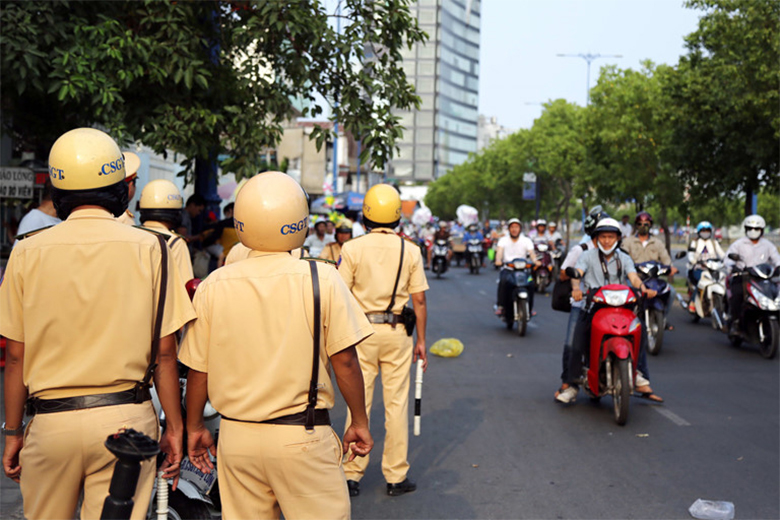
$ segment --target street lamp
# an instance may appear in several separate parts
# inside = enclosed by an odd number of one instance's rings
[[[590,76],[590,66],[592,61],[599,58],[607,58],[611,57],[618,58],[622,58],[622,55],[610,55],[592,54],[588,53],[586,54],[557,54],[558,57],[577,57],[585,59],[587,63],[587,83],[586,102],[586,106],[590,105],[589,104]]]

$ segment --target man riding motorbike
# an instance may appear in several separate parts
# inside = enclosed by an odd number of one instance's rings
[[[557,223],[552,220],[549,224],[549,240],[551,247],[556,248],[562,240],[562,235],[557,229]]]
[[[519,219],[513,218],[508,221],[508,229],[509,235],[499,239],[495,259],[495,265],[500,268],[503,264],[519,258],[528,258],[537,266],[542,265],[536,258],[532,241],[522,233],[522,225]],[[495,315],[502,316],[504,311],[503,306],[506,296],[506,291],[510,289],[513,282],[512,273],[506,269],[502,269],[500,273],[499,284],[497,294],[497,303],[495,307]],[[531,290],[529,296],[529,309],[533,317],[533,298],[534,290]]]
[[[484,239],[483,235],[479,230],[479,226],[476,224],[470,224],[467,229],[463,236],[463,243],[467,245],[470,240],[479,240],[481,244]],[[484,265],[484,250],[480,255],[480,265]]]
[[[729,269],[741,270],[764,263],[768,263],[774,267],[780,266],[780,254],[775,246],[766,239],[762,238],[766,224],[764,218],[756,214],[744,218],[743,225],[746,236],[732,243],[726,253],[724,264]],[[739,334],[739,321],[743,318],[744,306],[744,290],[741,276],[733,276],[730,283],[730,297],[728,301],[728,318],[732,334]],[[739,255],[740,260],[736,261],[728,257],[732,254]]]
[[[670,273],[670,277],[677,273],[678,269],[672,265],[672,260],[663,242],[649,233],[653,223],[652,217],[648,212],[642,211],[636,215],[635,221],[636,235],[625,238],[622,243],[621,247],[631,258],[635,264],[652,261],[671,266]],[[668,314],[673,302],[677,299],[677,295],[673,285],[669,282],[670,296],[669,303],[664,310],[664,314],[667,319],[666,330],[674,330],[674,327],[668,323]]]
[[[637,274],[631,257],[616,247],[621,234],[619,223],[611,218],[603,218],[597,224],[594,231],[597,242],[597,248],[586,250],[579,258],[575,266],[581,276],[580,280],[572,279],[572,297],[575,302],[583,301],[584,290],[590,291],[611,283],[625,283],[626,277],[634,288],[639,289],[649,297],[655,296],[655,291],[647,289]],[[556,397],[557,402],[570,403],[576,399],[583,370],[583,354],[587,355],[589,351],[590,334],[592,314],[587,312],[580,312],[574,332],[569,361],[567,388],[562,388]],[[644,377],[637,373],[636,390],[641,396],[657,401],[663,401],[651,391],[647,378],[647,367],[643,365],[641,352],[637,366]]]
[[[692,241],[688,249],[688,279],[690,284],[688,308],[690,312],[695,312],[695,301],[697,293],[695,289],[702,275],[702,269],[699,263],[713,258],[719,260],[724,259],[725,255],[719,243],[713,236],[713,228],[711,223],[707,221],[701,221],[696,228],[697,238]]]
[[[450,231],[449,233],[447,222],[443,220],[438,222],[438,227],[433,236],[433,243],[439,240],[443,240],[447,242],[448,246],[447,261],[448,266],[453,256],[452,241]],[[432,246],[428,248],[427,255],[427,263],[429,269],[431,265],[433,247]]]

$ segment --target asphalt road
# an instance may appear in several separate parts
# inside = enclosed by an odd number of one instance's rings
[[[380,466],[383,443],[381,389],[378,385],[372,419],[376,445],[359,497],[353,500],[353,518],[621,518],[689,519],[688,507],[698,498],[733,501],[738,519],[780,519],[780,366],[777,360],[765,361],[754,347],[731,348],[725,335],[713,331],[706,319],[695,325],[677,305],[670,316],[677,330],[667,333],[662,354],[649,360],[653,389],[667,400],[664,406],[633,398],[627,426],[615,425],[610,397],[595,405],[581,394],[576,403],[566,406],[554,402],[553,393],[559,384],[562,345],[568,315],[551,310],[548,297],[536,295],[537,316],[532,320],[526,338],[508,331],[492,313],[498,273],[490,269],[476,276],[456,267],[440,280],[430,278],[428,345],[441,338],[459,338],[466,347],[460,358],[431,357],[423,392],[422,436],[410,440],[410,477],[418,482],[418,491],[399,497],[387,497]],[[18,487],[2,478],[2,518],[21,518]],[[335,428],[342,432],[345,413],[341,402],[333,412]]]

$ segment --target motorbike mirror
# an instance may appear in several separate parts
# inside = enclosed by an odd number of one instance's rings
[[[675,255],[675,259],[680,259],[686,256],[687,253],[684,251],[680,251]]]
[[[576,279],[580,279],[581,278],[581,274],[580,273],[576,268],[572,267],[567,267],[565,270],[565,274],[570,278]]]
[[[729,253],[728,256],[728,258],[734,261],[740,261],[741,259],[740,255],[739,255],[735,253]]]

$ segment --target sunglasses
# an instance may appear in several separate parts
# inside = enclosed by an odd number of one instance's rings
[[[651,223],[647,222],[642,222],[635,225],[638,227],[647,227],[647,228],[651,227]]]
[[[759,231],[763,229],[764,228],[756,227],[750,227],[746,226],[745,229],[748,230],[752,230]]]

